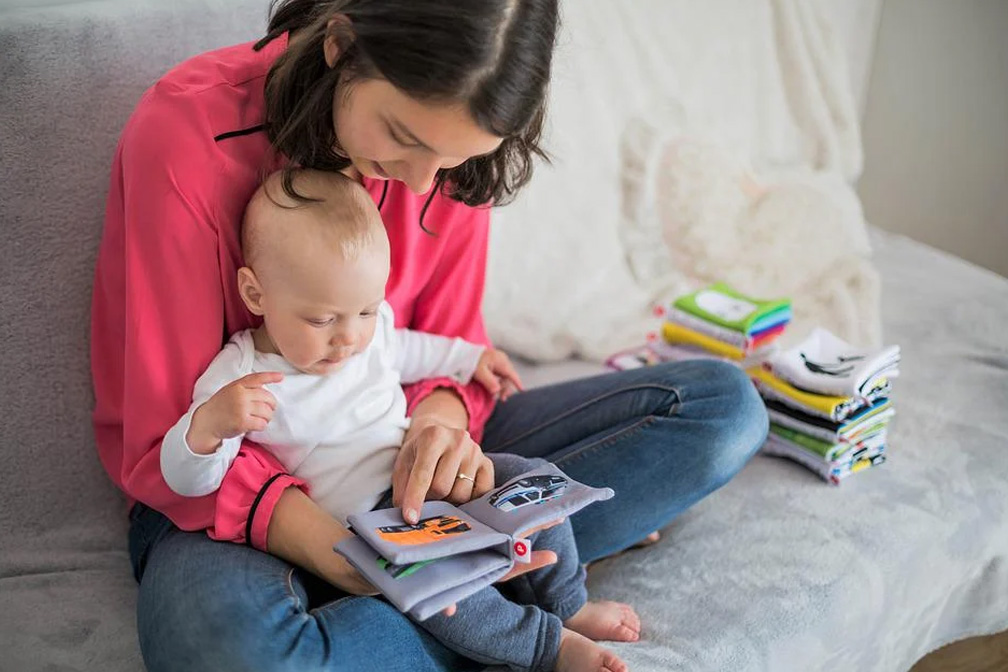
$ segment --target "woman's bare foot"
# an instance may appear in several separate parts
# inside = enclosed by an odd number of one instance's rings
[[[659,541],[661,537],[659,532],[656,531],[649,534],[643,539],[624,550],[613,554],[613,556],[618,555],[626,550],[629,550],[643,548],[651,545]],[[594,562],[585,563],[585,568],[589,569]]]
[[[585,636],[563,627],[561,641],[555,668],[556,672],[628,672],[628,667],[619,657]]]
[[[565,627],[592,640],[600,640],[633,642],[639,639],[641,626],[639,617],[630,605],[609,601],[588,602],[577,612],[563,623]]]
[[[654,531],[646,536],[646,537],[632,546],[630,548],[642,548],[654,544],[660,540],[660,534],[658,531]]]

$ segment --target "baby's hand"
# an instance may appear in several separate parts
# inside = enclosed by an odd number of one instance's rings
[[[472,378],[478,382],[494,396],[500,396],[502,402],[513,394],[515,390],[524,390],[523,385],[508,356],[502,351],[489,348],[483,352]]]
[[[264,388],[264,384],[280,382],[284,374],[277,372],[261,372],[247,375],[220,389],[195,411],[186,438],[187,443],[192,451],[199,454],[211,454],[220,447],[222,441],[253,431],[265,430],[276,408],[276,398]]]

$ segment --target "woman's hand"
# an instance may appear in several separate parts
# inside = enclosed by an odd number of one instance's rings
[[[472,439],[467,430],[444,424],[431,415],[423,418],[415,418],[399,452],[393,470],[393,504],[402,508],[403,519],[412,524],[418,523],[420,511],[424,500],[444,500],[457,504],[465,503],[490,491],[494,484],[494,465]]]
[[[419,510],[426,499],[446,498],[455,503],[464,503],[489,492],[494,486],[493,464],[463,428],[467,421],[464,405],[455,393],[447,389],[438,389],[421,402],[414,411],[412,423],[401,448],[393,470],[393,505],[402,507],[404,519],[413,524],[417,523]],[[497,584],[557,562],[555,551],[534,551],[530,554],[529,563],[517,563]],[[528,531],[527,535],[560,523],[562,519],[546,523]],[[452,605],[442,611],[449,617],[455,613],[456,606]],[[472,471],[460,470],[456,465],[470,465],[461,469],[477,467]],[[458,477],[459,472],[472,477],[473,481]],[[416,513],[412,520],[406,512],[410,510]]]

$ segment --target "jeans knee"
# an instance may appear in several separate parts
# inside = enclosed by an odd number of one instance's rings
[[[719,365],[715,372],[718,383],[717,397],[721,400],[719,416],[712,439],[712,453],[710,467],[710,478],[721,485],[738,473],[763,444],[768,433],[769,425],[766,407],[749,377],[743,370],[733,364],[712,361],[711,364]]]

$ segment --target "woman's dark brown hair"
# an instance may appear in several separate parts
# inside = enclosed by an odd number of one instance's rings
[[[290,160],[293,165],[324,170],[339,170],[350,166],[350,160],[339,153],[332,117],[335,89],[343,74],[352,79],[382,78],[418,101],[466,102],[474,120],[484,130],[505,140],[491,155],[471,158],[455,168],[438,171],[434,191],[471,206],[507,203],[531,177],[534,155],[547,159],[539,144],[545,113],[545,101],[558,22],[557,0],[273,0],[267,36],[255,45],[258,50],[286,31],[297,31],[297,37],[272,67],[266,79],[266,128],[273,147]],[[323,46],[327,34],[334,34],[341,51],[333,68],[325,62]],[[289,180],[284,179],[284,190],[297,199]]]

